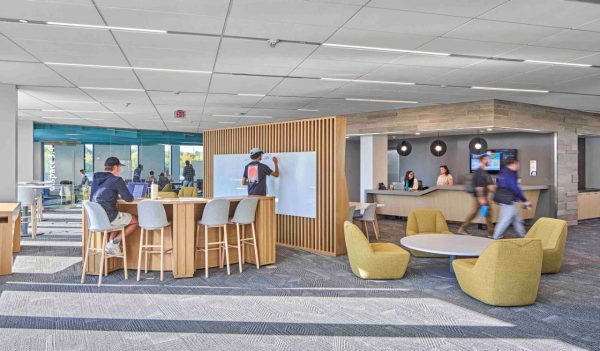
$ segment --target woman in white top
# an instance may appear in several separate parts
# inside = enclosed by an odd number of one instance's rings
[[[418,182],[419,181],[415,178],[414,173],[412,170],[408,170],[405,175],[404,180],[403,178],[404,189],[410,191],[418,191],[419,187]]]
[[[441,167],[440,165],[440,175],[438,176],[437,183],[438,186],[442,186],[453,185],[454,183],[453,178],[450,172],[448,167],[446,165],[442,165]]]

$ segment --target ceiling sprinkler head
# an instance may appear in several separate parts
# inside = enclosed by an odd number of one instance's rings
[[[278,44],[280,40],[278,39],[268,39],[267,42],[271,48],[275,48],[277,44]]]

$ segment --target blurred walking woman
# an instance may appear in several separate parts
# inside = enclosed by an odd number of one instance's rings
[[[445,165],[441,165],[443,166],[440,166],[440,174],[437,179],[437,184],[438,186],[442,186],[453,185],[454,183],[453,177],[450,172],[449,168]]]

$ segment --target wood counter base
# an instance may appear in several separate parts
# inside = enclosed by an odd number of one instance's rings
[[[181,199],[160,200],[164,205],[168,220],[172,223],[172,227],[165,230],[165,249],[173,249],[165,254],[164,270],[173,272],[175,278],[192,277],[197,269],[204,268],[204,252],[196,252],[196,231],[197,221],[201,218],[204,207],[208,199]],[[276,262],[276,252],[275,248],[276,232],[275,201],[273,197],[259,197],[255,223],[260,265],[272,264]],[[126,237],[127,264],[129,269],[138,269],[140,230]],[[90,257],[86,274],[97,275],[99,270],[100,262],[100,256]],[[126,212],[137,215],[137,201],[131,203],[119,202],[118,207],[120,212]],[[148,269],[157,272],[160,268],[160,255],[148,255]],[[111,272],[123,268],[121,259],[110,258],[108,262],[108,271]],[[245,244],[244,258],[246,263],[255,264],[254,255],[252,247]],[[229,225],[227,229],[229,244],[236,244],[237,240],[235,225]],[[217,251],[210,251],[209,256],[209,267],[219,267],[219,256]],[[238,204],[244,197],[230,198],[230,217],[232,217]],[[239,261],[236,247],[229,249],[230,265]],[[160,231],[155,231],[150,234],[149,244],[158,244],[160,239]],[[83,213],[83,230],[82,243],[87,239],[88,232],[85,213]],[[216,241],[218,233],[217,228],[210,228],[209,233],[209,241]],[[101,242],[100,235],[96,235],[93,245],[99,246]],[[203,247],[204,243],[202,230],[198,246]],[[249,236],[251,232],[248,226],[245,233]],[[85,256],[85,249],[82,244],[82,253]],[[142,257],[142,269],[144,269],[144,257]]]
[[[20,203],[2,203],[0,206],[0,275],[9,275],[13,273],[13,254],[20,251],[21,212]]]

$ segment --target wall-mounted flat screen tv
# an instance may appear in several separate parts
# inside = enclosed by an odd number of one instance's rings
[[[488,150],[487,154],[489,155],[489,164],[486,168],[488,173],[495,174],[499,172],[503,166],[505,161],[512,158],[517,158],[518,149],[495,149],[491,150]],[[479,168],[480,160],[480,155],[476,155],[472,153],[470,155],[470,172],[474,172],[475,170]]]

